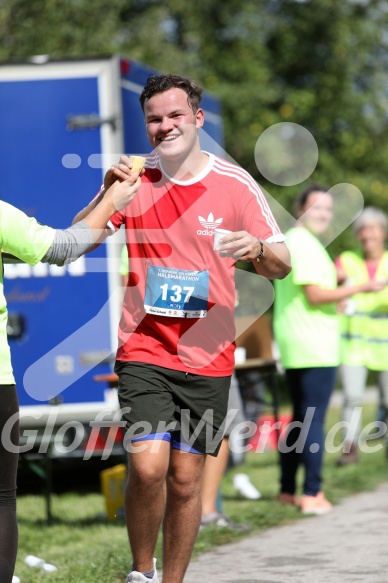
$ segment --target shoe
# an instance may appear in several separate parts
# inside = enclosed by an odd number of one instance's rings
[[[282,504],[289,505],[300,506],[300,498],[296,496],[293,494],[283,492],[279,494],[278,499]]]
[[[314,496],[307,495],[303,495],[300,500],[300,503],[302,514],[308,514],[319,515],[327,513],[331,511],[332,507],[331,503],[324,496],[323,492],[319,492]]]
[[[220,513],[216,512],[209,515],[202,516],[201,521],[200,527],[201,531],[204,527],[210,526],[214,526],[222,528],[227,528],[232,530],[236,532],[249,532],[250,529],[246,525],[238,524],[233,521],[228,517]]]
[[[20,583],[20,578],[16,576],[13,576],[12,581],[12,583]]]
[[[244,497],[251,500],[256,500],[261,498],[261,494],[259,490],[257,490],[255,486],[251,483],[248,475],[243,473],[239,473],[234,476],[233,480],[233,484],[239,494]]]
[[[159,581],[156,569],[156,560],[154,557],[153,561],[154,571],[154,575],[151,579],[147,577],[142,573],[137,571],[131,571],[128,575],[126,579],[126,583],[159,583]]]
[[[358,450],[356,445],[352,444],[349,447],[349,444],[345,444],[343,453],[337,461],[336,463],[337,467],[342,467],[346,465],[353,464],[357,464],[359,460],[358,455]]]

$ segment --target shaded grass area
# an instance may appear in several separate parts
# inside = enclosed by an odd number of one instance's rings
[[[54,518],[52,526],[46,525],[44,499],[37,495],[20,495],[18,502],[18,512],[20,540],[16,573],[21,579],[22,583],[55,582],[93,583],[97,581],[112,582],[123,582],[131,564],[131,558],[128,545],[124,521],[109,522],[104,519],[104,499],[98,492],[87,492],[83,491],[54,495],[52,505]],[[247,524],[253,532],[299,519],[309,519],[301,516],[297,508],[282,506],[277,501],[279,472],[277,451],[269,451],[262,453],[247,453],[244,465],[234,468],[225,476],[222,487],[223,497],[223,511],[235,521]],[[375,447],[378,451],[361,454],[359,465],[340,468],[334,466],[339,453],[327,453],[325,457],[324,482],[325,493],[332,502],[337,503],[345,496],[356,492],[372,490],[380,483],[387,480],[387,461],[382,439],[368,442],[369,447]],[[228,530],[209,527],[199,533],[195,548],[194,555],[238,539],[244,536]],[[249,501],[238,496],[233,486],[233,475],[244,471],[263,494],[259,501]],[[58,572],[46,574],[26,566],[23,561],[27,554],[36,555],[57,566]],[[340,420],[339,410],[331,410],[328,416],[327,430]],[[368,406],[364,408],[364,424],[374,419],[375,407]],[[159,540],[156,555],[161,566],[161,540]],[[340,441],[339,432],[334,443],[338,445]],[[73,483],[77,482],[76,474]]]

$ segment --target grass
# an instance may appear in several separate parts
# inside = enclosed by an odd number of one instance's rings
[[[96,581],[123,582],[131,562],[124,521],[108,522],[103,518],[104,500],[100,493],[67,493],[53,496],[53,508],[54,520],[51,526],[46,525],[43,497],[34,495],[21,495],[18,500],[18,515],[20,536],[18,559],[15,573],[21,578],[22,583],[36,583],[41,582],[92,583]],[[226,475],[223,482],[223,511],[236,521],[249,525],[253,533],[274,526],[303,518],[296,508],[282,506],[277,501],[279,471],[276,451],[267,452],[247,454],[244,465],[235,468]],[[361,491],[369,491],[387,479],[387,461],[381,439],[372,444],[382,446],[376,453],[362,453],[359,465],[339,468],[334,465],[339,453],[326,454],[324,471],[325,491],[330,500],[337,504],[344,496]],[[210,527],[199,533],[194,552],[195,555],[220,545],[239,539],[242,535],[227,530]],[[249,501],[236,495],[232,482],[233,474],[245,471],[262,493],[260,501]],[[58,567],[58,572],[46,574],[39,570],[31,569],[24,564],[24,557],[29,554],[39,556]],[[328,413],[327,430],[340,420],[340,412],[334,409]],[[364,411],[364,424],[374,419],[375,407],[365,406]],[[161,566],[161,541],[159,540],[156,555]]]

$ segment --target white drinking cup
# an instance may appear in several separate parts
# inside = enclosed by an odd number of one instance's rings
[[[220,240],[225,236],[232,233],[232,231],[224,229],[218,228],[214,230],[214,250],[217,250],[220,244]]]

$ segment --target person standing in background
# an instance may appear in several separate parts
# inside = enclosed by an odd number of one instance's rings
[[[367,294],[358,294],[345,304],[341,318],[341,361],[340,374],[343,390],[343,421],[346,423],[343,452],[337,462],[338,466],[358,462],[358,441],[360,432],[362,399],[367,380],[368,370],[376,371],[381,407],[387,424],[388,403],[388,287],[382,290]],[[386,214],[380,209],[367,206],[354,223],[354,231],[361,245],[361,250],[343,252],[336,261],[338,280],[348,285],[377,281],[388,281],[388,253],[385,249],[388,223]]]
[[[311,185],[301,193],[296,203],[298,220],[296,227],[286,233],[287,244],[292,257],[292,272],[287,278],[275,282],[274,328],[293,408],[293,421],[301,423],[303,427],[293,427],[287,435],[281,456],[281,489],[279,498],[281,502],[300,505],[302,512],[308,514],[320,514],[330,511],[331,507],[322,490],[322,468],[324,444],[324,421],[331,394],[335,384],[336,369],[340,361],[340,336],[337,303],[360,292],[380,291],[385,283],[370,281],[351,286],[337,288],[337,278],[334,264],[318,238],[329,226],[333,215],[333,199],[326,187]],[[298,465],[304,465],[305,474],[303,494],[299,500],[295,495]],[[298,446],[299,437],[303,445],[301,452]]]

